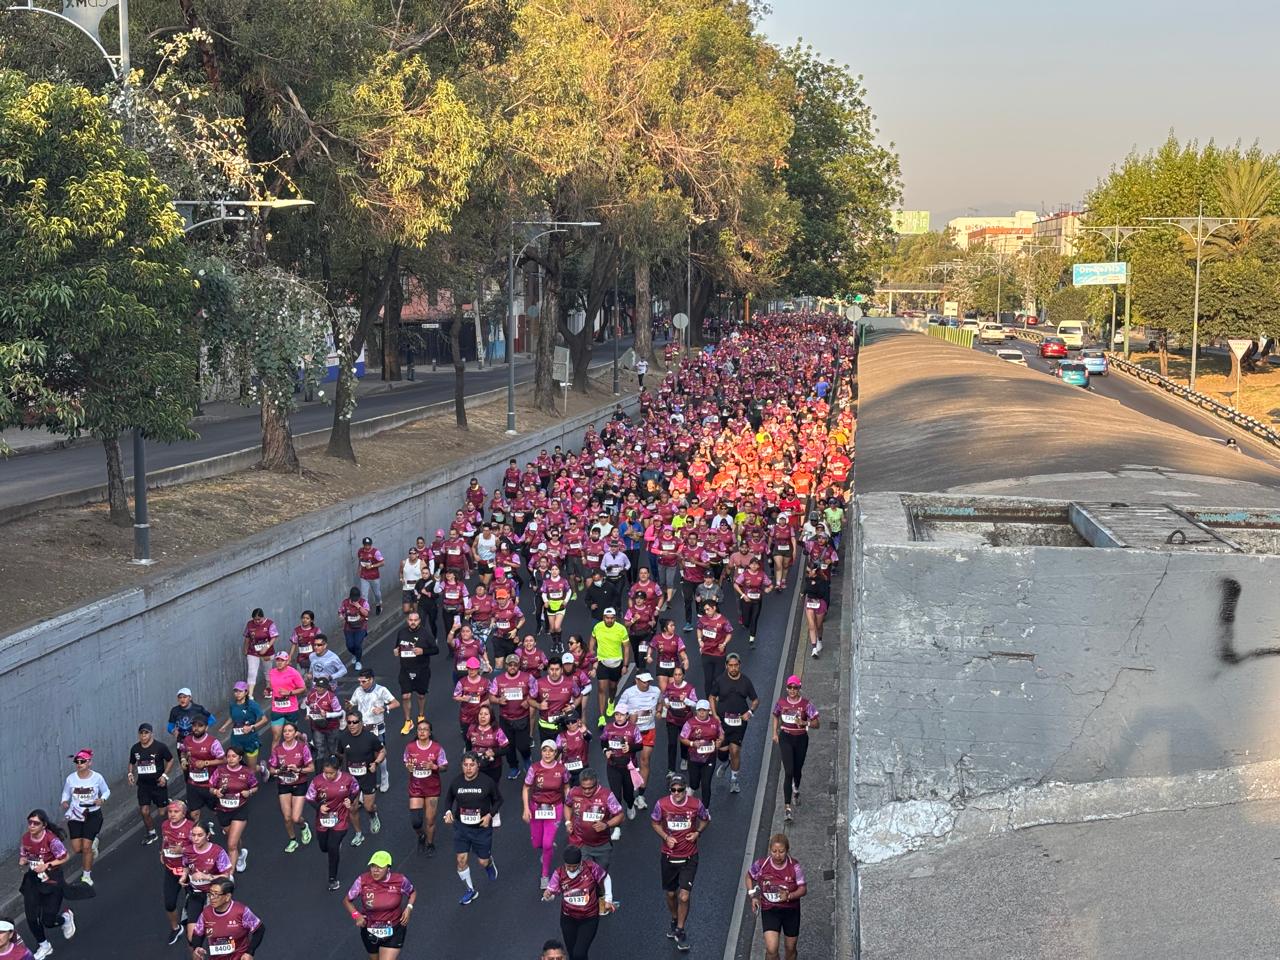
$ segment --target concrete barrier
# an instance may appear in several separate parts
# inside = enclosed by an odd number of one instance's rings
[[[241,634],[251,609],[260,605],[286,635],[303,609],[314,609],[319,623],[342,650],[336,607],[356,579],[355,555],[362,537],[370,536],[387,557],[384,604],[395,617],[399,602],[398,565],[416,535],[430,536],[452,518],[472,475],[492,491],[513,456],[522,464],[555,444],[576,448],[587,426],[606,422],[612,407],[583,414],[450,465],[427,471],[408,483],[318,511],[264,531],[163,576],[0,638],[0,756],[20,759],[21,773],[0,779],[0,805],[12,823],[33,806],[55,810],[68,766],[65,757],[79,747],[92,747],[101,759],[97,767],[116,787],[138,724],[148,720],[161,731],[178,687],[191,686],[197,700],[224,717],[230,683],[244,675]],[[17,828],[0,833],[0,852],[11,852],[18,836]],[[429,462],[430,448],[405,449],[404,456]]]

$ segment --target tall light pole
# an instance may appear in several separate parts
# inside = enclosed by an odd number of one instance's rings
[[[1193,217],[1145,217],[1141,219],[1179,228],[1191,238],[1195,248],[1195,273],[1193,302],[1192,343],[1189,388],[1195,390],[1198,356],[1198,322],[1202,257],[1205,244],[1215,232],[1228,225],[1255,222],[1261,218],[1203,217],[1203,201],[1201,201],[1197,215]]]
[[[1118,261],[1120,247],[1129,237],[1143,230],[1156,229],[1151,226],[1129,226],[1116,224],[1108,226],[1081,226],[1078,231],[1096,233],[1109,238],[1113,249],[1113,261]],[[1112,306],[1110,336],[1108,343],[1108,350],[1114,346],[1117,320],[1117,291],[1115,285],[1112,285]],[[1132,284],[1132,264],[1130,264],[1127,272],[1126,289],[1126,316],[1130,304]],[[1125,352],[1127,360],[1129,351],[1128,338],[1128,327],[1126,323],[1126,335]]]
[[[686,314],[688,321],[685,330],[685,353],[687,357],[691,346],[691,336],[693,317],[691,293],[692,281],[691,226],[687,231],[686,278]]]
[[[4,8],[7,12],[27,12],[43,14],[65,22],[76,28],[91,41],[107,62],[115,80],[127,83],[131,64],[129,38],[129,21],[128,0],[108,0],[104,2],[66,2],[61,12],[34,4],[34,0],[26,1],[9,5]],[[114,55],[108,52],[102,44],[99,34],[101,20],[106,16],[112,5],[117,7],[119,35],[119,53]]]
[[[507,388],[507,435],[514,435],[518,432],[516,426],[515,393],[515,347],[516,327],[514,270],[517,259],[522,258],[528,246],[543,236],[563,232],[572,227],[592,228],[602,225],[597,221],[523,221],[511,220],[510,224],[509,245],[509,286],[507,340],[508,383]],[[516,226],[541,226],[551,228],[537,234],[525,243],[517,256],[514,245]]]
[[[613,350],[612,381],[613,395],[618,396],[620,392],[618,341],[620,326],[620,308],[619,289],[620,261],[618,267],[615,271],[613,326],[612,332]]]

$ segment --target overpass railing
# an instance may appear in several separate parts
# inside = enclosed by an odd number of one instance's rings
[[[1187,386],[1140,365],[1124,359],[1116,354],[1108,353],[1108,359],[1112,368],[1156,386],[1189,403],[1201,408],[1268,443],[1280,447],[1280,432],[1261,422],[1255,417],[1243,414],[1214,397],[1191,389]]]
[[[972,348],[975,340],[975,335],[973,331],[936,324],[930,324],[927,331],[929,336],[968,348]]]

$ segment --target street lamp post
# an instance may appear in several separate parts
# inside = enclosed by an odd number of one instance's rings
[[[1228,225],[1255,222],[1261,218],[1239,218],[1205,217],[1203,213],[1203,201],[1195,217],[1147,217],[1141,218],[1155,223],[1176,226],[1190,237],[1195,247],[1195,262],[1191,358],[1189,388],[1195,390],[1198,356],[1198,322],[1202,257],[1205,244],[1215,232]]]
[[[1093,232],[1109,238],[1113,248],[1113,261],[1118,261],[1120,247],[1129,237],[1141,231],[1155,228],[1148,226],[1130,226],[1115,224],[1116,225],[1091,227],[1087,226],[1079,228],[1081,232]],[[1128,359],[1130,350],[1128,317],[1129,317],[1132,286],[1132,264],[1130,264],[1126,273],[1125,332],[1125,358]],[[1108,349],[1114,348],[1117,322],[1117,291],[1115,285],[1112,285],[1112,306],[1110,336],[1108,343]]]
[[[614,397],[618,396],[620,392],[618,340],[620,328],[619,272],[621,268],[619,263],[619,271],[615,271],[614,303],[612,336],[613,346],[612,383]]]
[[[530,245],[543,236],[566,231],[569,227],[598,228],[601,224],[597,221],[523,221],[511,220],[510,224],[509,243],[509,296],[508,300],[507,347],[508,382],[507,387],[507,421],[506,434],[517,435],[515,401],[515,346],[516,326],[514,273],[516,261],[523,257],[525,251]],[[517,256],[514,245],[516,226],[543,226],[551,228],[537,234],[525,243]]]

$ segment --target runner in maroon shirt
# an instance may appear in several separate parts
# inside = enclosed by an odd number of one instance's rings
[[[541,889],[546,890],[555,849],[555,836],[563,814],[564,799],[569,787],[569,773],[564,764],[557,759],[557,746],[553,740],[544,740],[540,747],[540,760],[530,766],[526,773],[522,792],[524,821],[529,824],[532,846],[541,853]]]
[[[613,901],[611,878],[605,868],[590,859],[584,861],[582,848],[570,846],[565,850],[563,863],[549,878],[545,877],[543,900],[549,902],[559,895],[562,899],[560,926],[568,957],[572,960],[588,957],[590,948],[596,936],[600,917],[613,913],[617,906]]]
[[[235,888],[234,880],[219,877],[209,884],[208,901],[196,921],[190,937],[194,960],[239,960],[252,957],[258,950],[265,934],[265,925],[247,906],[232,899]]]
[[[316,807],[316,832],[319,849],[327,855],[329,890],[340,889],[337,877],[341,846],[349,829],[351,813],[359,801],[360,785],[350,774],[341,769],[339,760],[332,756],[323,761],[321,774],[311,779],[305,800]]]
[[[605,787],[601,786],[594,770],[588,767],[581,771],[578,786],[571,788],[567,797],[564,810],[569,842],[583,849],[585,856],[595,861],[607,870],[612,852],[612,832],[618,829],[624,818],[623,808],[614,795]]]
[[[276,777],[278,800],[288,839],[285,848],[286,853],[296,852],[299,845],[297,834],[300,829],[302,845],[311,841],[311,830],[302,817],[308,783],[316,767],[310,747],[300,734],[296,723],[287,719],[282,726],[280,741],[272,750],[267,763],[271,773]]]
[[[16,930],[16,926],[12,920],[6,917],[0,917],[0,960],[33,960],[33,955],[23,942]]]
[[[701,833],[709,825],[710,813],[698,798],[689,795],[683,774],[676,774],[670,781],[670,794],[655,802],[651,815],[651,826],[662,841],[661,856],[662,885],[671,917],[671,925],[667,935],[682,952],[690,950],[685,930],[690,906],[691,894],[698,866],[698,843]]]
[[[310,610],[304,610],[301,615],[299,624],[294,628],[290,637],[290,643],[293,649],[299,669],[304,672],[309,671],[311,655],[314,651],[314,640],[321,632],[315,623],[315,613]]]
[[[165,808],[165,817],[160,823],[160,861],[165,870],[163,885],[164,908],[170,924],[170,945],[176,943],[183,935],[178,909],[182,886],[181,879],[185,873],[184,860],[191,848],[190,833],[194,823],[186,817],[186,803],[181,800],[172,800]]]
[[[717,753],[724,739],[724,732],[719,720],[710,711],[709,700],[703,699],[696,702],[694,714],[684,724],[680,733],[680,741],[688,749],[689,784],[695,792],[700,789],[704,805],[709,805]]]
[[[365,537],[358,552],[358,571],[361,595],[366,601],[372,592],[375,606],[375,616],[382,613],[381,570],[385,563],[384,555],[374,546],[371,538]]]
[[[344,900],[344,906],[360,931],[367,954],[375,960],[396,960],[403,947],[407,926],[411,918],[416,898],[416,891],[411,881],[402,874],[391,870],[392,856],[386,851],[377,851],[370,857],[368,869],[355,880]]]
[[[797,954],[797,944],[800,926],[800,901],[807,893],[806,877],[801,865],[789,855],[789,841],[785,834],[779,833],[770,838],[769,855],[753,862],[743,881],[753,910],[761,916],[766,957],[775,960],[779,957],[780,938],[785,937],[785,950],[788,960],[794,960]]]
[[[538,680],[522,669],[519,656],[513,653],[504,659],[504,669],[491,680],[489,686],[489,703],[499,710],[499,723],[508,741],[507,760],[509,768],[508,779],[518,779],[522,763],[527,768],[531,759],[531,739],[533,732]]]
[[[408,800],[411,824],[417,836],[418,848],[432,858],[435,854],[434,838],[439,797],[441,792],[441,776],[448,768],[448,759],[442,746],[432,739],[432,724],[426,719],[417,721],[415,738],[406,744],[403,755],[403,761],[409,774],[408,787]]]
[[[255,608],[243,631],[244,648],[247,664],[247,680],[250,698],[254,698],[256,685],[260,670],[264,665],[269,669],[274,653],[274,643],[280,634],[273,621],[266,617],[262,608]]]
[[[247,821],[247,802],[257,791],[259,782],[253,770],[243,763],[244,755],[240,748],[230,744],[225,751],[226,764],[214,768],[210,781],[210,788],[218,803],[218,822],[226,832],[228,854],[235,860],[237,873],[246,870],[248,850],[240,844]]]
[[[46,938],[46,928],[61,927],[67,939],[75,934],[74,917],[71,910],[63,908],[63,878],[62,869],[70,855],[64,843],[65,836],[60,829],[52,825],[46,812],[37,808],[28,814],[26,829],[20,841],[19,866],[25,868],[20,886],[27,922],[38,949],[46,955],[53,951]]]
[[[187,901],[183,912],[186,925],[186,936],[190,941],[196,923],[205,905],[209,886],[215,879],[229,879],[234,871],[234,865],[224,848],[211,842],[206,824],[194,822],[189,831],[190,844],[183,858],[184,873],[180,882],[188,888]]]

